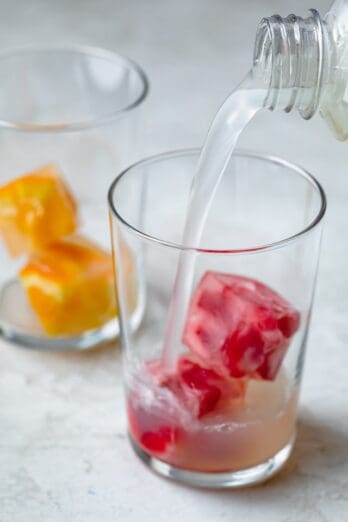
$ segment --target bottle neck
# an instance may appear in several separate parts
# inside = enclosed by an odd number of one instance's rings
[[[288,112],[296,108],[304,119],[309,119],[314,115],[320,105],[321,98],[330,73],[330,42],[328,28],[317,11],[311,9],[311,16],[305,19],[293,15],[283,18],[277,15],[265,18],[261,21],[257,32],[254,51],[254,75],[267,90],[264,106],[271,110],[282,109]]]

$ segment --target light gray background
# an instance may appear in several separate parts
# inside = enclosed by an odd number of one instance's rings
[[[294,456],[280,476],[262,487],[236,492],[206,492],[187,489],[160,479],[148,472],[134,457],[125,438],[125,422],[120,379],[120,353],[117,347],[80,355],[52,355],[26,351],[2,344],[0,348],[0,522],[117,521],[201,521],[342,522],[348,511],[348,277],[348,224],[347,213],[348,189],[348,143],[337,143],[320,117],[306,123],[296,115],[263,113],[257,116],[240,140],[241,145],[277,154],[303,165],[318,177],[326,189],[329,203],[318,289],[307,358],[302,398],[300,433]],[[146,139],[145,153],[152,153],[171,148],[199,145],[217,108],[250,67],[255,30],[260,17],[278,12],[303,14],[315,3],[299,0],[118,0],[2,1],[0,5],[0,48],[32,43],[80,43],[101,46],[120,51],[142,64],[150,77],[151,89],[142,131]],[[316,7],[324,14],[329,2],[316,0]]]

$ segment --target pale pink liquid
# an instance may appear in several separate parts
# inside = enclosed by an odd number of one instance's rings
[[[222,472],[242,470],[265,462],[293,440],[295,432],[298,392],[289,393],[289,384],[283,372],[280,372],[275,382],[249,381],[245,398],[232,401],[230,406],[221,411],[204,416],[201,420],[195,419],[176,400],[170,391],[151,384],[132,379],[132,388],[129,392],[128,400],[130,429],[133,439],[149,454],[174,466],[188,470],[206,472]],[[148,448],[144,434],[157,433],[162,429],[175,431],[175,437],[169,441],[165,448]]]

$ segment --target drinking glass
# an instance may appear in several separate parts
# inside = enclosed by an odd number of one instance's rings
[[[212,203],[199,247],[181,244],[192,180],[199,157],[199,150],[184,150],[155,156],[137,163],[123,171],[112,184],[109,193],[111,231],[116,263],[117,294],[120,312],[129,436],[135,452],[151,468],[160,474],[190,485],[206,487],[234,487],[254,484],[270,477],[280,469],[289,457],[295,440],[299,392],[315,286],[323,219],[326,207],[325,193],[316,179],[302,168],[278,158],[241,150],[234,153]],[[194,277],[191,303],[186,311],[185,329],[179,333],[174,365],[168,366],[161,359],[168,323],[168,316],[179,259],[184,254],[194,256]],[[138,295],[145,313],[140,327],[136,332],[132,325],[132,305],[127,284],[127,257],[123,256],[126,247],[138,261]],[[228,327],[235,334],[226,339]]]
[[[138,134],[140,108],[147,95],[148,83],[145,75],[139,66],[115,52],[89,47],[70,47],[31,47],[0,53],[0,60],[0,268],[0,328],[2,337],[25,347],[60,350],[90,348],[114,338],[119,332],[116,303],[112,303],[112,264],[105,195],[116,172],[140,157]]]

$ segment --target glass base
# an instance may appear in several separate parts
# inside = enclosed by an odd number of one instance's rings
[[[79,351],[92,349],[115,340],[119,337],[120,331],[117,317],[99,328],[83,332],[79,335],[49,336],[45,334],[27,301],[26,296],[17,279],[9,280],[1,289],[0,298],[0,336],[7,341],[22,347],[44,351]],[[141,300],[132,317],[132,327],[134,331],[139,327],[142,317],[144,308],[144,304]]]
[[[119,329],[118,320],[114,319],[102,327],[97,329],[88,331],[76,336],[54,336],[50,337],[43,334],[37,335],[11,328],[9,325],[2,325],[1,330],[1,337],[5,340],[9,342],[25,348],[44,351],[79,351],[92,349],[116,339],[119,335]]]
[[[201,488],[211,488],[215,489],[230,488],[237,488],[259,484],[267,480],[276,474],[284,465],[287,461],[292,451],[295,439],[295,436],[279,451],[272,457],[265,462],[252,467],[237,471],[212,473],[188,471],[180,468],[177,468],[149,455],[135,442],[133,438],[129,435],[130,442],[136,454],[151,470],[164,477],[189,486]]]

